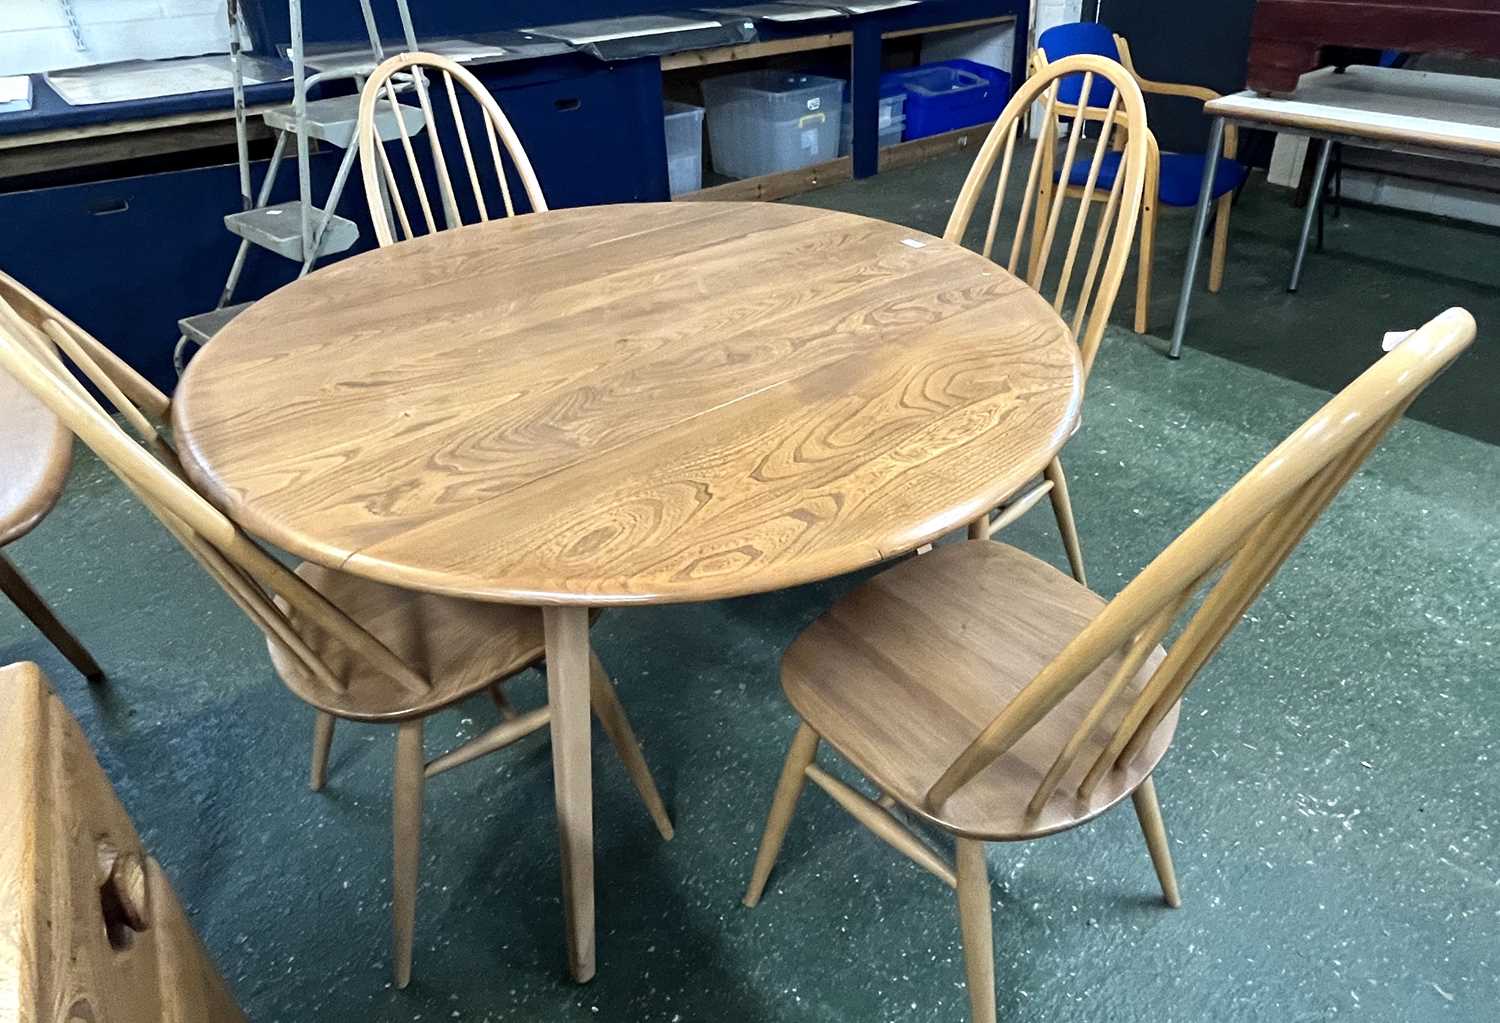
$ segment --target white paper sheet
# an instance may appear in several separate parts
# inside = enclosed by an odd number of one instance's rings
[[[529,28],[522,30],[536,35],[559,39],[574,45],[581,45],[677,32],[719,28],[721,23],[715,20],[695,19],[666,15],[644,15],[609,19],[604,19]]]
[[[832,7],[805,6],[788,3],[763,3],[721,7],[706,8],[710,13],[746,17],[774,22],[785,23],[831,17],[843,17],[843,11]]]
[[[0,114],[30,110],[32,105],[32,89],[30,76],[25,75],[0,77]]]
[[[419,40],[420,50],[447,57],[461,64],[497,59],[509,53],[504,47],[461,38],[446,38],[433,40]],[[319,71],[354,69],[373,66],[375,61],[369,46],[320,51],[313,49],[308,51],[306,57],[307,66]],[[404,42],[392,41],[384,44],[387,56],[406,50]]]
[[[0,72],[7,74],[38,73],[130,60],[152,60],[227,51],[229,33],[223,0],[4,0],[0,0]]]
[[[80,106],[147,99],[232,88],[233,78],[227,56],[205,56],[163,61],[132,61],[53,73],[46,75],[47,84],[69,105]],[[243,80],[248,87],[272,80],[259,74],[259,62],[247,61]]]

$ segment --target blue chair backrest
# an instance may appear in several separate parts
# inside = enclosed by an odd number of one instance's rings
[[[1038,47],[1043,50],[1049,63],[1074,55],[1091,54],[1119,61],[1120,55],[1112,29],[1100,23],[1070,23],[1053,27],[1042,33],[1038,40]],[[1058,96],[1059,103],[1078,104],[1083,83],[1081,76],[1073,75],[1060,80]],[[1107,108],[1115,89],[1108,81],[1096,78],[1091,88],[1087,107]]]

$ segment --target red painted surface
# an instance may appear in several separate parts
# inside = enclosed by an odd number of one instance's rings
[[[1327,45],[1500,57],[1500,0],[1258,0],[1253,21],[1248,74],[1250,88],[1263,92],[1292,92],[1301,74],[1324,65],[1322,50]]]

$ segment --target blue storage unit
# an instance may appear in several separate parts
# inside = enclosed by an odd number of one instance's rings
[[[912,140],[997,120],[1011,94],[1011,75],[1005,71],[969,60],[956,59],[926,64],[910,70],[887,73],[881,80],[899,85],[906,93],[904,140]]]

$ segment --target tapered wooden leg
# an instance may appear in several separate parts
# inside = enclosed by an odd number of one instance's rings
[[[972,1023],[996,1023],[995,973],[991,908],[991,894],[982,841],[958,838],[956,848],[957,891],[961,934]]]
[[[410,979],[420,856],[420,839],[423,809],[424,783],[423,724],[419,719],[399,724],[397,733],[393,812],[394,849],[393,864],[393,936],[394,978],[396,987],[405,988]]]
[[[990,517],[987,512],[985,515],[969,523],[967,534],[968,540],[981,540],[988,539],[990,535],[989,528]]]
[[[502,683],[495,683],[488,687],[488,692],[494,704],[504,720],[514,720],[519,716],[518,712],[505,691]]]
[[[1167,835],[1152,779],[1148,777],[1133,793],[1133,800],[1139,822],[1167,904],[1175,909],[1181,906],[1181,900],[1169,848]]]
[[[1156,204],[1154,198],[1147,196],[1140,221],[1140,239],[1134,328],[1137,333],[1147,333],[1149,325],[1150,294],[1154,253],[1154,233],[1156,217]]]
[[[310,778],[310,787],[312,791],[321,791],[326,781],[327,765],[334,733],[335,719],[332,715],[320,711],[316,714],[311,761]]]
[[[809,725],[802,721],[793,740],[779,779],[748,887],[743,902],[745,906],[754,908],[760,900],[770,873],[778,856],[789,824],[801,793],[806,783],[806,769],[814,760],[820,738]]]
[[[48,606],[9,560],[0,553],[0,589],[87,680],[96,683],[104,680],[104,672],[84,647],[56,617]]]
[[[1083,559],[1065,476],[1059,459],[1054,458],[1044,470],[1044,477],[1053,483],[1050,497],[1073,576],[1080,584],[1087,585]]]
[[[544,607],[545,647],[555,793],[562,870],[564,914],[570,976],[582,984],[595,974],[595,938],[592,794],[590,742],[590,658],[588,609],[580,607]]]
[[[606,734],[610,739],[632,782],[646,806],[664,840],[671,840],[674,834],[673,826],[653,778],[613,684],[597,656],[591,654],[591,701],[593,710]]]
[[[1208,288],[1211,293],[1217,293],[1221,288],[1225,272],[1230,216],[1232,206],[1233,192],[1226,194],[1218,200],[1215,219],[1215,234],[1212,248]]]

